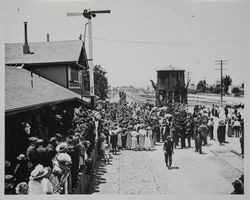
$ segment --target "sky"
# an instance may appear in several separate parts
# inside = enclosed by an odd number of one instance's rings
[[[149,80],[156,80],[156,70],[171,65],[184,69],[195,84],[200,80],[206,80],[209,85],[220,79],[220,66],[215,65],[215,60],[228,60],[223,73],[232,77],[234,84],[240,84],[248,79],[246,71],[250,64],[249,57],[250,32],[249,13],[250,0],[124,0],[17,0],[5,0],[4,5],[4,43],[24,42],[23,22],[28,21],[28,42],[35,42],[46,41],[46,34],[50,33],[50,41],[71,40],[77,40],[80,34],[84,33],[84,24],[88,21],[82,17],[67,17],[66,12],[81,12],[85,9],[98,10],[111,10],[111,14],[99,14],[92,20],[93,36],[93,52],[94,64],[100,64],[107,72],[108,80],[111,87],[126,85],[132,85],[136,87],[144,87],[150,84]],[[86,48],[88,52],[88,42]]]

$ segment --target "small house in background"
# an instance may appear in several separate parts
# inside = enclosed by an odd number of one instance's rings
[[[187,102],[187,90],[185,84],[185,73],[184,75],[185,70],[170,65],[170,66],[164,68],[159,70],[157,70],[157,77],[156,98],[156,104],[159,105],[163,105],[167,103],[182,103],[186,104]]]
[[[5,64],[9,66],[22,68],[31,71],[36,74],[51,81],[80,94],[83,92],[82,87],[82,73],[87,71],[88,67],[87,62],[87,58],[83,41],[82,40],[62,41],[50,41],[47,38],[47,42],[36,42],[28,43],[27,34],[27,23],[25,23],[25,32],[24,30],[25,39],[24,43],[11,43],[5,44]],[[86,96],[87,91],[83,96]]]
[[[244,87],[241,86],[243,85],[230,85],[228,89],[228,94],[234,95],[233,94],[236,96],[240,96],[244,95]],[[237,94],[234,94],[233,92],[234,88],[238,88],[239,89]]]

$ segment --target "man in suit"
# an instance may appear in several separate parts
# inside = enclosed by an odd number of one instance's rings
[[[163,148],[165,159],[166,167],[167,165],[168,169],[171,169],[172,161],[173,147],[173,143],[171,139],[171,136],[168,136],[166,140],[164,142]]]

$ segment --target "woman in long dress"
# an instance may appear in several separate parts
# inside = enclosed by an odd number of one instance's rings
[[[147,128],[145,139],[145,143],[144,146],[145,150],[151,150],[151,142],[150,137],[149,128]],[[152,138],[152,133],[151,136]]]
[[[117,132],[118,141],[117,142],[118,149],[119,151],[122,147],[122,133],[121,129],[118,129]]]
[[[153,135],[152,127],[149,126],[148,129],[149,137],[151,145],[152,148],[154,146]]]
[[[144,126],[141,126],[140,130],[139,131],[139,150],[143,150],[144,148],[145,139],[146,133],[146,129],[145,131]]]
[[[137,148],[137,136],[138,134],[135,127],[134,129],[131,133],[132,139],[131,149],[134,150],[138,149]]]
[[[230,118],[228,121],[228,125],[227,132],[228,137],[232,137],[233,133],[233,125],[232,127],[233,123],[233,120],[232,122]]]
[[[223,142],[225,142],[225,126],[223,121],[219,121],[218,127],[217,130],[217,136],[219,144],[222,145]]]
[[[127,135],[126,146],[126,148],[130,150],[132,146],[132,134],[131,136],[132,130],[132,126],[129,126],[127,132],[126,130]]]

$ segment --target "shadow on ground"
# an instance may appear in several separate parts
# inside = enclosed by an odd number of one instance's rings
[[[97,192],[99,192],[99,186],[102,184],[106,183],[106,179],[104,178],[103,177],[104,174],[108,172],[107,171],[105,167],[107,165],[112,165],[112,162],[108,163],[110,164],[105,164],[103,160],[99,160],[95,168],[94,173],[94,174],[88,188],[88,192],[86,193],[91,194]]]

